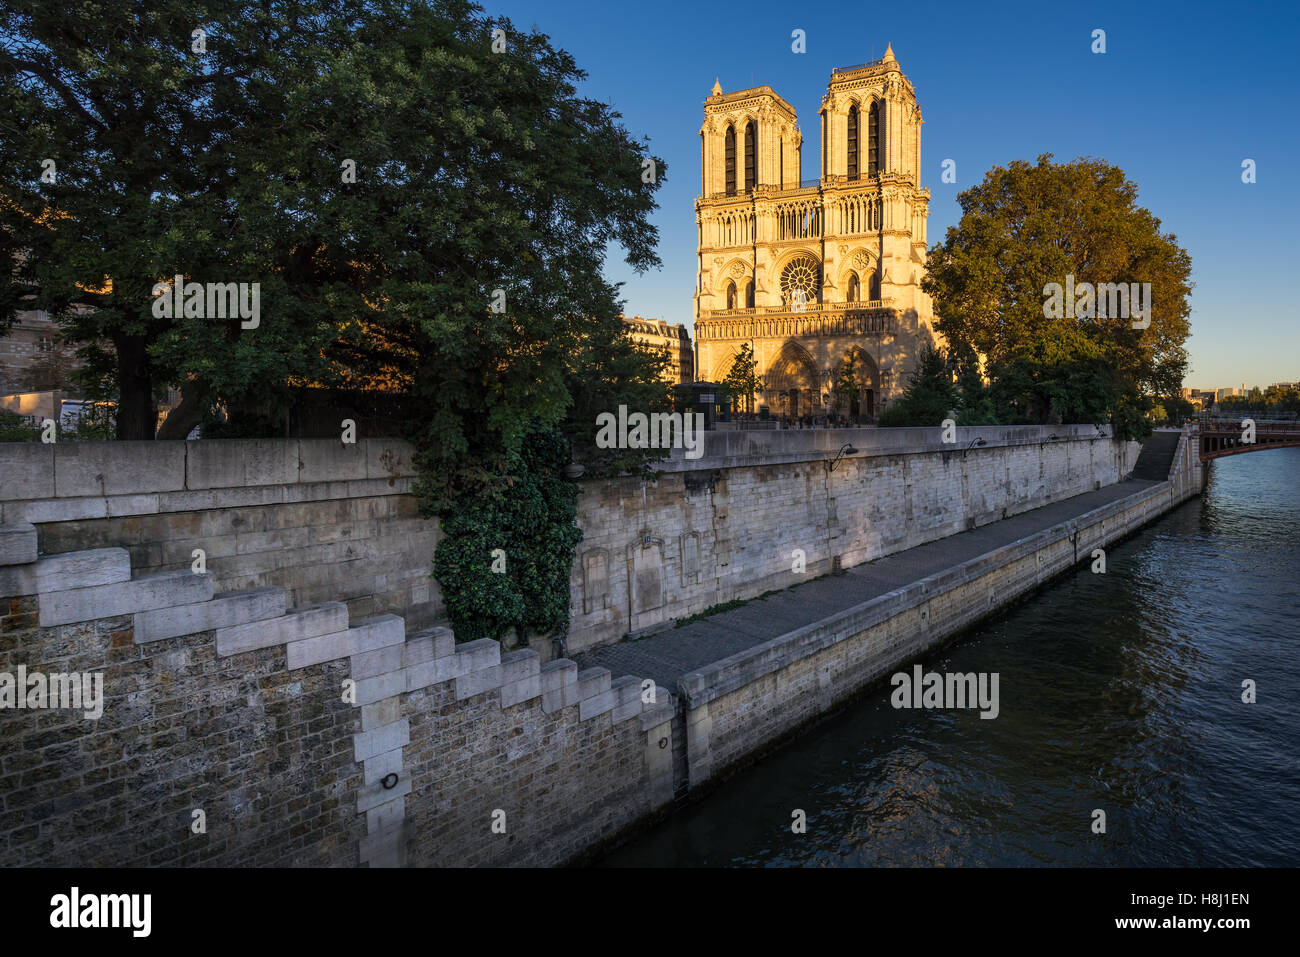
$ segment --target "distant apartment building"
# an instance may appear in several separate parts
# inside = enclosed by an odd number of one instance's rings
[[[73,390],[72,375],[80,366],[73,347],[60,341],[58,325],[43,310],[23,310],[17,312],[15,322],[6,333],[0,333],[0,395],[53,390]]]
[[[664,376],[671,384],[688,384],[695,381],[693,346],[689,333],[683,324],[669,325],[666,321],[624,316],[623,320],[633,340],[637,343],[667,352],[670,362]]]

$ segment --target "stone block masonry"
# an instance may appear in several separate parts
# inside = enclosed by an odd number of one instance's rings
[[[892,666],[924,650],[1199,490],[1199,465],[1183,437],[1169,478],[1067,527],[1055,528],[684,675],[673,691],[604,669],[479,641],[463,644],[388,587],[383,561],[426,577],[437,527],[414,517],[399,454],[387,446],[346,453],[306,442],[258,446],[236,464],[208,449],[167,453],[156,477],[118,462],[114,451],[0,446],[6,481],[0,511],[0,672],[103,673],[104,716],[92,721],[77,711],[0,709],[0,865],[355,866],[558,864],[582,858],[844,700]],[[580,504],[586,537],[574,568],[574,643],[598,644],[710,604],[790,584],[791,549],[807,551],[806,577],[944,536],[1113,482],[1131,470],[1135,447],[1062,428],[1055,440],[1036,429],[960,430],[956,449],[904,430],[711,434],[703,466],[672,459],[656,481],[587,482]],[[359,540],[379,564],[358,566],[334,550],[363,513],[376,524]],[[46,498],[17,499],[9,477],[47,468]],[[403,502],[424,536],[400,543]],[[205,573],[189,567],[194,543],[210,549]],[[846,441],[857,449],[830,472],[824,465]]]
[[[435,624],[442,613],[441,598],[429,573],[439,533],[437,523],[420,518],[409,491],[413,476],[410,447],[402,442],[367,438],[346,446],[339,441],[280,439],[94,443],[63,442],[45,445],[0,442],[0,589],[22,594],[46,589],[44,580],[18,586],[15,575],[36,574],[55,583],[81,571],[34,563],[38,539],[41,553],[81,556],[111,548],[116,577],[82,583],[86,586],[122,581],[122,561],[130,562],[138,576],[190,567],[199,548],[217,593],[228,593],[268,587],[282,588],[290,606],[302,607],[328,601],[343,601],[354,618],[397,613],[413,630]]]
[[[689,788],[705,787],[729,770],[743,764],[802,725],[824,715],[891,672],[942,645],[948,639],[1058,575],[1090,559],[1093,550],[1123,538],[1202,490],[1203,471],[1188,436],[1182,435],[1166,481],[1141,486],[1136,492],[1072,519],[849,608],[681,676],[678,687],[686,735]]]
[[[802,580],[793,570],[797,549],[811,574],[848,567],[1116,482],[1131,471],[1138,449],[1090,426],[960,428],[948,445],[937,428],[706,432],[703,458],[690,460],[679,450],[658,465],[658,479],[585,480],[577,507],[584,536],[571,571],[568,652],[576,654],[736,599],[746,599]],[[139,576],[191,567],[194,550],[201,548],[217,594],[279,586],[293,608],[343,601],[354,620],[395,613],[413,631],[439,624],[445,608],[430,569],[440,533],[437,521],[420,518],[411,490],[410,446],[395,440],[367,439],[349,447],[331,440],[204,440],[196,442],[0,444],[0,524],[20,531],[0,532],[1,585],[27,573],[38,543],[44,555],[122,549]],[[825,466],[845,443],[856,448],[830,472]],[[115,577],[82,586],[121,582],[121,552],[117,552]],[[48,566],[41,574],[56,579],[76,571]]]
[[[583,483],[578,519],[584,534],[572,569],[569,653],[580,653],[694,615],[712,606],[781,589],[840,567],[847,568],[1118,482],[1132,470],[1138,443],[1113,441],[1108,430],[1087,426],[958,428],[954,443],[945,443],[939,425],[932,429],[801,430],[706,433],[704,457],[688,461],[680,451],[659,465],[658,480],[621,479]],[[830,472],[826,466],[846,443],[853,447]]]
[[[579,857],[672,802],[672,697],[665,688],[643,696],[641,678],[582,672],[564,658],[546,664],[529,648],[506,653],[491,639],[461,644],[442,626],[411,632],[391,613],[353,621],[340,601],[294,608],[277,586],[214,594],[212,574],[186,570],[132,577],[125,549],[109,548],[46,556],[32,554],[37,529],[29,525],[4,530],[11,563],[0,568],[0,675],[91,672],[103,675],[103,717],[88,720],[80,710],[0,708],[0,866],[358,866],[562,864]]]

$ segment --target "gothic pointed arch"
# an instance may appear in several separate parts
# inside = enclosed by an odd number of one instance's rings
[[[838,385],[845,380],[846,370],[851,369],[851,378],[857,386],[857,395],[836,392],[836,404],[841,406],[841,411],[853,417],[875,416],[877,399],[880,391],[880,378],[878,365],[872,355],[860,345],[855,344],[846,349],[835,364],[832,371],[832,386]]]
[[[763,377],[764,395],[769,405],[783,415],[800,416],[811,414],[821,407],[821,391],[823,383],[816,362],[805,347],[793,339],[787,339],[769,365]]]
[[[859,150],[860,120],[858,107],[855,101],[849,108],[847,120],[846,154],[846,164],[847,176],[849,180],[856,180],[860,179]]]
[[[725,191],[727,195],[734,195],[736,191],[736,135],[734,125],[728,124],[724,134]]]

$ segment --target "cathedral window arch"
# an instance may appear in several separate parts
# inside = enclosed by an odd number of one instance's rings
[[[859,180],[859,113],[857,103],[850,106],[847,123],[847,175],[849,180]]]
[[[755,294],[754,283],[751,281],[747,281],[745,292],[746,307],[751,309],[755,307]]]
[[[725,190],[727,195],[735,195],[736,189],[736,139],[734,126],[728,125],[724,135]]]
[[[883,100],[874,100],[870,106],[868,118],[868,176],[884,170]]]
[[[878,272],[873,272],[870,281],[870,297],[873,301],[881,299],[880,276]]]
[[[756,184],[757,146],[757,134],[756,125],[752,120],[746,123],[744,138],[744,148],[745,152],[744,165],[744,186],[746,193],[751,192]]]
[[[726,309],[731,310],[736,308],[736,288],[734,282],[728,282],[726,289]]]
[[[853,303],[858,302],[860,298],[860,283],[858,275],[855,271],[850,273],[847,288],[846,301]]]

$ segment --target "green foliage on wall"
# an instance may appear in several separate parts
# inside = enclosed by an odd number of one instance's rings
[[[513,627],[524,644],[530,634],[565,634],[569,621],[570,574],[574,549],[583,536],[576,522],[577,485],[562,474],[569,460],[568,444],[556,428],[530,432],[511,462],[511,474],[498,490],[464,497],[443,515],[441,540],[434,556],[434,572],[439,581],[453,629],[458,640],[500,639]]]
[[[22,416],[6,410],[0,410],[0,442],[32,442],[39,441],[41,431],[38,427],[27,424]]]

